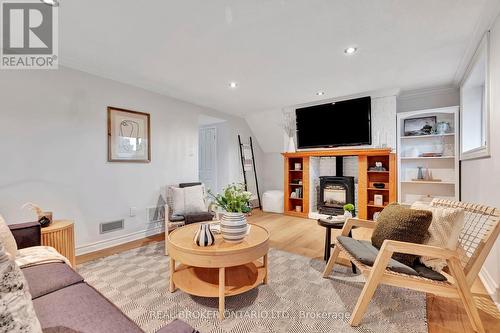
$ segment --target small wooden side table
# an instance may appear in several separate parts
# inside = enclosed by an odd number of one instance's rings
[[[50,246],[54,248],[61,254],[69,260],[73,267],[75,267],[75,253],[74,230],[74,222],[70,220],[54,220],[49,226],[41,229],[42,245],[46,246]]]

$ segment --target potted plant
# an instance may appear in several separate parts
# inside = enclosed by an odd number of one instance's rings
[[[354,215],[355,210],[355,206],[353,204],[349,203],[343,206],[344,212],[344,217],[347,218],[352,218]]]
[[[232,184],[223,189],[223,193],[215,195],[210,191],[208,193],[215,201],[216,205],[224,210],[221,217],[221,231],[224,241],[234,243],[238,243],[242,241],[246,235],[248,226],[247,227],[246,213],[251,211],[250,203],[251,193],[245,190],[245,186],[242,184]]]

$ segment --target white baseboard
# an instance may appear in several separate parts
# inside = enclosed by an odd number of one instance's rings
[[[89,253],[101,250],[126,243],[136,240],[155,235],[164,232],[164,226],[158,226],[156,227],[142,230],[112,238],[96,242],[83,245],[76,247],[76,256]]]
[[[491,297],[495,303],[498,309],[500,310],[500,287],[498,284],[485,268],[483,267],[480,272],[479,275],[480,279],[485,287],[486,290]]]

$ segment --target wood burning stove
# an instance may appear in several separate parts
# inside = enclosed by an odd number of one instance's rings
[[[344,213],[343,206],[348,203],[354,204],[355,197],[354,192],[355,188],[354,177],[334,176],[320,176],[320,188],[318,192],[318,202],[317,206],[319,213],[331,215],[341,215]]]

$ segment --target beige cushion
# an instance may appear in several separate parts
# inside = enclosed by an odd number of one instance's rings
[[[203,185],[198,185],[194,186],[184,187],[184,193],[185,213],[187,214],[194,213],[198,213],[207,211],[204,198],[204,190]]]
[[[416,202],[412,205],[412,209],[426,210],[432,212],[433,218],[429,230],[429,237],[423,244],[455,250],[457,246],[460,234],[464,224],[464,209],[459,208],[435,207],[423,202]],[[420,260],[424,265],[439,272],[447,265],[446,260],[437,258],[421,257]]]
[[[41,326],[34,309],[31,296],[29,292],[27,283],[20,269],[7,254],[3,245],[0,242],[0,279],[1,283],[0,288],[0,330],[3,332],[15,332],[38,333],[42,332]]]
[[[196,185],[183,188],[175,187],[170,187],[170,191],[172,199],[172,215],[184,215],[192,213],[197,213],[207,211],[207,209],[204,198],[204,189],[203,185]]]
[[[173,187],[169,187],[172,195],[172,203],[171,208],[173,216],[174,215],[183,215],[185,214],[184,195],[184,188]]]
[[[17,245],[15,240],[8,226],[2,216],[0,214],[0,242],[4,245],[5,249],[5,250],[13,259],[16,257],[17,251]]]

